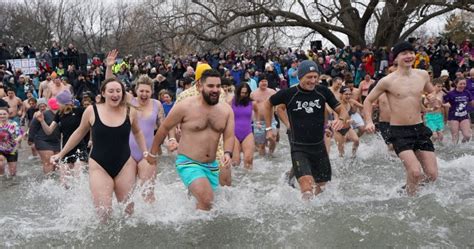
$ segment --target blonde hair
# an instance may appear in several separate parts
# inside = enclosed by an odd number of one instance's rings
[[[154,85],[153,81],[148,75],[144,74],[142,75],[140,75],[138,79],[136,81],[135,86],[135,90],[137,90],[140,84],[141,85],[147,85],[151,87],[151,89],[152,93],[154,89]]]

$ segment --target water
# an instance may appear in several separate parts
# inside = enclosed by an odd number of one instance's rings
[[[42,248],[46,247],[115,248],[341,248],[474,248],[474,143],[456,146],[448,145],[438,146],[439,179],[436,183],[423,188],[416,198],[409,197],[396,193],[404,183],[405,175],[400,161],[385,150],[385,145],[379,138],[364,137],[355,161],[349,158],[351,144],[347,145],[347,159],[339,159],[334,143],[330,155],[333,167],[333,180],[319,197],[309,203],[301,202],[299,191],[284,184],[283,175],[290,166],[289,150],[287,140],[282,141],[273,159],[257,158],[254,163],[254,171],[249,173],[238,167],[233,172],[233,187],[222,187],[217,194],[215,208],[210,212],[202,212],[194,210],[194,200],[189,198],[174,169],[172,157],[165,157],[160,164],[156,187],[156,203],[150,205],[143,202],[141,194],[134,194],[135,212],[131,218],[125,218],[120,206],[115,202],[113,217],[109,224],[101,224],[97,221],[90,196],[87,175],[83,175],[72,184],[72,189],[66,190],[59,186],[57,179],[43,179],[39,161],[28,161],[24,158],[29,154],[24,148],[20,158],[19,175],[15,179],[0,179],[0,247]]]

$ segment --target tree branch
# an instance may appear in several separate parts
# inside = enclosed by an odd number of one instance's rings
[[[400,40],[404,40],[413,32],[418,28],[424,24],[431,19],[435,17],[449,12],[453,10],[455,10],[451,8],[446,8],[432,13],[431,14],[426,16],[419,21],[408,29],[400,36]]]

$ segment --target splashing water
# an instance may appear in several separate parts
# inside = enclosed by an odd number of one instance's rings
[[[173,158],[165,156],[160,163],[155,188],[156,203],[150,204],[143,201],[140,187],[134,193],[132,199],[135,203],[135,212],[130,218],[124,218],[123,205],[114,202],[114,209],[110,223],[100,224],[97,220],[91,198],[88,182],[88,176],[84,173],[70,182],[71,189],[63,188],[56,177],[48,178],[42,177],[40,161],[26,161],[27,149],[22,150],[20,155],[19,176],[0,180],[0,235],[2,247],[54,247],[61,246],[135,248],[177,247],[181,248],[198,247],[303,247],[343,248],[364,247],[422,247],[465,248],[474,246],[474,166],[473,143],[454,146],[446,145],[437,147],[439,178],[436,183],[425,186],[416,197],[408,197],[398,193],[405,180],[404,168],[398,158],[387,151],[382,140],[371,136],[365,136],[360,146],[356,159],[349,159],[350,148],[346,158],[339,158],[336,147],[332,145],[330,156],[333,169],[333,180],[322,194],[309,203],[301,201],[299,190],[291,188],[285,183],[283,175],[291,166],[288,141],[282,140],[273,158],[255,157],[253,171],[249,172],[241,168],[233,168],[233,187],[221,187],[216,194],[214,209],[209,212],[196,211],[194,199],[189,197],[174,168]]]

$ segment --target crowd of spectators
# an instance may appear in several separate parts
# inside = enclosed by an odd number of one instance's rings
[[[270,88],[286,88],[298,83],[296,69],[299,61],[310,59],[316,62],[321,72],[329,77],[351,78],[357,87],[367,74],[374,79],[384,76],[393,59],[389,48],[385,47],[376,48],[372,47],[348,46],[344,48],[334,48],[318,50],[308,50],[285,48],[261,48],[255,51],[226,51],[219,49],[202,54],[194,54],[183,56],[158,54],[147,56],[143,58],[123,57],[113,67],[114,74],[130,89],[140,74],[148,74],[154,81],[155,99],[161,90],[165,89],[174,96],[192,83],[196,66],[200,62],[205,62],[221,72],[222,76],[231,80],[236,87],[243,82],[248,82],[252,89],[256,89],[260,78],[264,76],[267,80]],[[17,96],[24,100],[28,91],[32,91],[34,96],[38,96],[40,82],[44,81],[53,74],[72,86],[75,97],[80,101],[85,94],[93,97],[99,93],[100,82],[104,80],[105,70],[105,65],[102,58],[97,57],[89,58],[87,65],[78,66],[78,50],[70,43],[65,50],[56,43],[53,43],[52,47],[41,52],[33,52],[33,48],[26,46],[21,55],[15,52],[11,53],[3,43],[0,47],[0,78],[3,83],[2,87],[15,89]],[[466,74],[474,64],[474,49],[470,40],[466,40],[460,44],[456,44],[451,41],[437,38],[429,40],[422,44],[416,40],[412,42],[417,49],[415,67],[426,70],[435,78],[439,77],[446,70],[450,78],[454,79],[458,73]],[[12,58],[37,58],[38,64],[38,69],[33,75],[25,75],[19,70],[13,70],[5,61]]]

